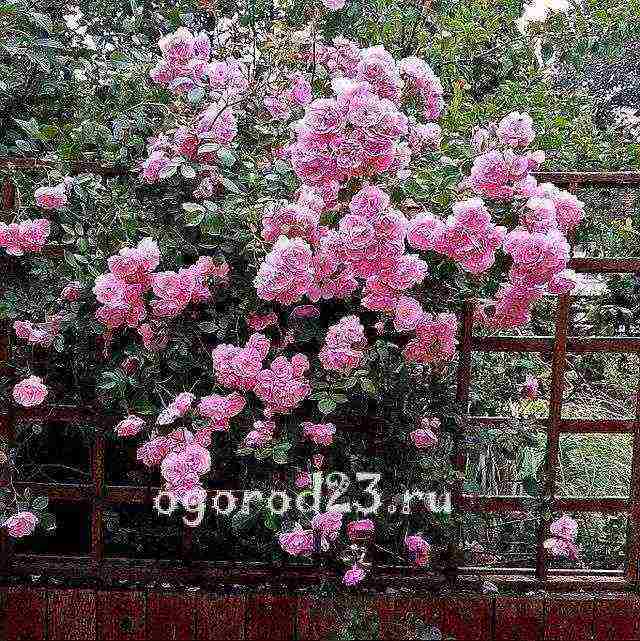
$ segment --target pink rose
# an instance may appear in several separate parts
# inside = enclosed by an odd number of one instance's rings
[[[434,447],[437,443],[437,437],[430,429],[420,428],[410,432],[410,437],[417,449],[424,449]]]
[[[13,397],[16,402],[24,407],[30,407],[40,405],[44,400],[48,393],[48,389],[42,382],[41,378],[32,375],[15,385],[13,389]]]
[[[409,553],[409,555],[413,563],[418,566],[423,566],[428,564],[431,545],[419,535],[412,535],[405,538],[405,545]]]
[[[294,556],[307,555],[313,552],[314,546],[314,536],[312,530],[305,530],[300,529],[279,535],[278,540],[281,547],[289,554]]]
[[[37,205],[45,209],[53,210],[62,208],[67,204],[68,200],[65,189],[64,182],[54,187],[43,186],[37,189],[34,194]]]
[[[353,586],[361,582],[365,577],[366,573],[363,569],[356,565],[355,565],[346,572],[343,578],[343,583],[348,586]]]
[[[332,444],[334,435],[336,431],[335,425],[331,423],[320,424],[316,424],[309,422],[303,422],[301,426],[303,430],[303,435],[317,445],[328,446]]]
[[[342,524],[343,514],[335,511],[330,511],[328,512],[316,514],[311,521],[311,525],[314,530],[318,530],[321,534],[323,538],[330,540],[335,540],[337,537]]]
[[[18,538],[31,535],[34,531],[39,519],[35,514],[29,511],[23,511],[10,516],[3,525],[7,529],[8,533],[11,537]]]
[[[169,439],[165,437],[157,437],[144,443],[137,449],[137,460],[141,462],[148,467],[152,467],[161,463],[170,450],[171,445]]]
[[[144,420],[133,415],[130,415],[116,425],[115,430],[118,436],[123,437],[130,437],[139,433],[142,429],[144,425]]]
[[[416,328],[424,316],[424,310],[417,300],[408,296],[401,296],[395,309],[394,320],[394,325],[397,331],[408,331],[416,329]]]
[[[525,383],[521,386],[521,397],[531,400],[535,400],[539,394],[539,384],[538,379],[531,375],[527,375]]]
[[[261,331],[270,326],[278,324],[278,316],[273,312],[269,312],[268,314],[262,315],[255,313],[249,315],[246,321],[249,328],[255,331]]]
[[[65,286],[61,293],[61,298],[69,302],[74,302],[78,300],[80,296],[80,282],[74,281]]]

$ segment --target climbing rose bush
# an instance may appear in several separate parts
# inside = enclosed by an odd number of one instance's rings
[[[164,92],[170,106],[134,167],[136,185],[150,202],[168,193],[181,205],[140,224],[129,218],[125,233],[106,234],[91,256],[70,253],[74,273],[56,288],[55,312],[44,318],[17,318],[13,327],[21,346],[65,352],[69,326],[89,323],[102,370],[96,390],[101,410],[114,416],[113,437],[135,444],[137,464],[158,471],[162,487],[188,512],[209,500],[211,482],[232,456],[241,459],[247,483],[258,469],[267,492],[276,481],[299,498],[311,494],[316,474],[397,469],[398,476],[381,481],[382,508],[367,519],[355,509],[265,516],[274,549],[295,561],[323,553],[339,561],[345,586],[361,584],[370,571],[369,549],[375,542],[418,568],[443,568],[439,555],[456,536],[451,517],[420,514],[401,531],[387,499],[399,489],[447,492],[459,487],[460,477],[451,467],[452,443],[466,409],[455,405],[449,374],[454,364],[462,300],[473,297],[478,331],[513,330],[529,323],[532,306],[543,297],[569,293],[575,285],[567,237],[584,219],[584,205],[572,194],[533,177],[546,155],[535,147],[535,125],[527,113],[511,112],[477,130],[457,160],[440,151],[450,133],[438,121],[446,110],[444,87],[426,59],[394,55],[382,45],[364,46],[344,37],[326,38],[314,27],[272,35],[240,28],[232,41],[182,27],[160,39],[147,79],[152,90]],[[8,255],[24,258],[43,252],[57,232],[76,233],[68,222],[93,178],[59,177],[56,186],[40,185],[30,195],[33,209],[45,211],[47,217],[0,224],[0,245]],[[64,387],[34,374],[26,357],[25,377],[12,388],[13,402],[26,408],[62,400]],[[550,553],[577,559],[574,522],[564,516],[551,525]],[[38,516],[18,509],[3,522],[10,536],[28,536],[38,524]],[[444,171],[460,173],[459,180],[449,182],[443,199],[428,201],[425,179]],[[517,398],[535,399],[538,385],[528,379],[515,388]],[[106,197],[98,179],[90,186],[95,200]],[[381,424],[383,439],[362,436]],[[341,10],[343,2],[326,2],[328,10]]]

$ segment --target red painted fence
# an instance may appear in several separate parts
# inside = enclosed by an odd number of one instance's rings
[[[302,595],[295,596],[260,593],[249,595],[220,595],[200,593],[72,590],[19,587],[9,587],[0,591],[1,613],[0,638],[7,641],[44,639],[156,640],[172,639],[225,640],[229,639],[266,640],[291,639],[321,641],[343,629],[348,621],[349,604]],[[425,626],[437,626],[444,638],[460,641],[511,641],[520,640],[561,641],[594,639],[615,641],[640,640],[640,597],[636,595],[606,593],[597,595],[509,596],[489,597],[459,594],[454,597],[395,598],[389,597],[353,597],[353,603],[363,606],[368,621],[377,619],[380,639],[418,639]]]

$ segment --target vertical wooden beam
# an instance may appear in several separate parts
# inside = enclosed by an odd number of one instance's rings
[[[627,579],[636,583],[640,580],[640,378],[636,392],[635,414],[633,428],[633,440],[631,470],[630,499],[630,510],[627,525],[627,561],[625,573]]]
[[[566,364],[566,350],[568,319],[570,303],[570,297],[566,295],[558,296],[558,302],[556,314],[555,331],[551,377],[551,386],[545,464],[545,474],[543,494],[551,505],[555,497],[562,411],[564,383]],[[546,580],[548,572],[546,550],[543,543],[549,534],[550,519],[541,517],[538,533],[536,567],[536,576],[541,580]]]
[[[271,641],[286,641],[294,638],[294,628],[297,606],[296,597],[288,595],[259,594],[247,597],[246,610],[245,639],[255,641],[267,639]]]
[[[245,636],[245,601],[244,597],[232,595],[227,596],[204,595],[197,597],[198,605],[196,609],[197,617],[197,641],[226,641],[232,639],[243,640]]]
[[[91,562],[93,575],[97,577],[100,575],[100,569],[104,554],[103,527],[103,515],[105,448],[104,426],[100,424],[96,426],[95,440],[92,449],[92,477],[94,493],[92,504],[91,527]]]
[[[148,596],[147,621],[147,639],[151,640],[162,639],[171,639],[177,641],[189,641],[196,638],[195,633],[196,629],[195,618],[194,597],[178,594],[150,592]]]
[[[4,630],[0,630],[0,638],[9,641],[26,640],[33,641],[43,640],[47,638],[47,594],[45,588],[35,589],[21,586],[7,588],[4,615]]]

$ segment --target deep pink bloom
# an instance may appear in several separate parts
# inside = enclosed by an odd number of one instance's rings
[[[299,529],[279,535],[278,540],[282,549],[291,555],[296,556],[303,556],[311,554],[314,548],[314,536],[312,530],[306,530]]]
[[[417,449],[424,449],[434,447],[437,443],[438,440],[436,435],[429,428],[420,428],[410,432],[410,437]]]
[[[355,565],[348,570],[345,574],[343,578],[343,583],[348,586],[352,586],[356,585],[362,581],[366,577],[366,572],[360,567]]]
[[[418,566],[424,566],[428,564],[429,560],[431,547],[429,543],[419,535],[413,535],[405,537],[405,545],[409,554],[409,556],[413,563]]]
[[[194,395],[188,392],[184,392],[177,395],[174,399],[159,415],[156,421],[158,425],[167,425],[173,423],[176,419],[185,415],[190,409],[195,399]]]
[[[328,446],[332,444],[334,435],[336,431],[335,425],[331,423],[324,423],[316,424],[309,422],[303,422],[301,426],[303,430],[303,435],[314,443],[321,446]]]
[[[353,521],[348,524],[346,529],[348,538],[352,541],[358,541],[370,538],[375,531],[375,523],[370,519],[363,519],[361,520]]]
[[[539,392],[539,382],[537,378],[531,375],[527,375],[525,383],[521,386],[521,397],[531,400],[538,398]]]

